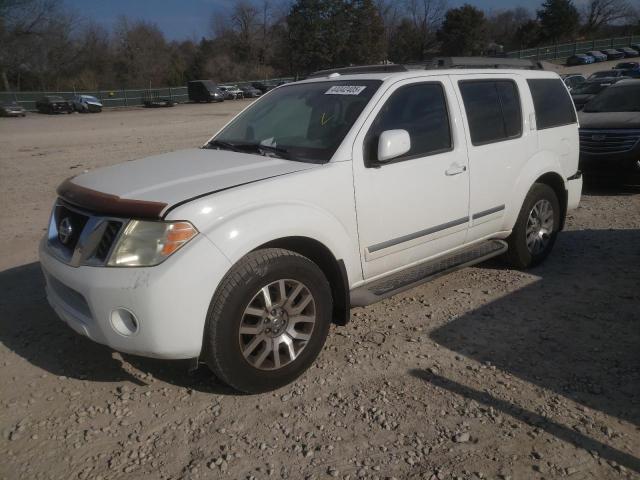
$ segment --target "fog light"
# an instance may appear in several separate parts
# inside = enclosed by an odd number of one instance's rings
[[[111,314],[111,324],[115,331],[124,336],[130,336],[134,334],[138,331],[138,322],[134,314],[127,310],[122,308],[114,310]]]

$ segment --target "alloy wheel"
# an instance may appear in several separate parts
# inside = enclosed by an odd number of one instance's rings
[[[280,279],[261,288],[253,297],[244,311],[239,330],[240,348],[245,359],[254,367],[261,370],[277,370],[294,361],[306,347],[312,335],[316,321],[316,307],[314,298],[309,289],[301,282],[290,279]]]
[[[529,252],[533,255],[537,255],[544,251],[550,242],[554,227],[554,213],[552,204],[547,199],[542,199],[535,203],[528,216],[526,231],[526,241]]]

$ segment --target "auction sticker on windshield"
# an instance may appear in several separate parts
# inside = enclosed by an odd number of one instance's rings
[[[366,86],[355,86],[342,85],[338,86],[333,86],[324,93],[330,95],[358,95],[365,90]]]

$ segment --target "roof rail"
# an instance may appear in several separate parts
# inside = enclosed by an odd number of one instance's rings
[[[529,59],[522,59],[498,57],[435,57],[423,67],[429,69],[458,69],[462,68],[475,69],[481,69],[485,68],[494,69],[515,69],[538,70],[545,70],[541,62]]]
[[[376,65],[352,66],[321,70],[309,74],[306,78],[313,78],[326,77],[332,74],[348,75],[353,74],[380,73],[404,72],[409,70],[404,65],[396,64],[380,64]]]

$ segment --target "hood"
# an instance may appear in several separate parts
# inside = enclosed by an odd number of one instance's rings
[[[189,149],[145,158],[100,169],[78,176],[64,183],[58,190],[59,195],[72,204],[102,213],[117,216],[157,217],[173,205],[201,196],[249,183],[317,167],[318,165],[279,159],[264,156],[209,149]],[[143,210],[136,210],[135,205],[143,206]]]
[[[580,127],[586,129],[640,129],[640,112],[604,112],[592,113],[581,111],[579,114]]]

